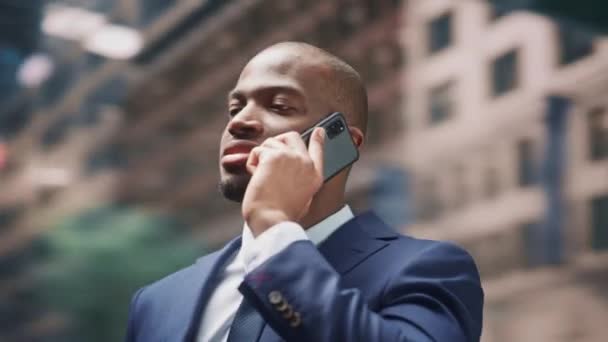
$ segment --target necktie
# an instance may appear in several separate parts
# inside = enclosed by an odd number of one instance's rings
[[[250,342],[257,341],[264,325],[264,320],[254,307],[244,298],[241,303],[238,309],[229,331],[228,342]]]

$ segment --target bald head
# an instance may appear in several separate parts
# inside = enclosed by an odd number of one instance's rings
[[[284,42],[272,46],[259,53],[249,61],[242,71],[235,86],[228,95],[228,109],[229,119],[223,133],[220,148],[221,153],[235,144],[244,142],[262,144],[270,138],[289,132],[303,132],[321,119],[334,112],[342,112],[346,117],[354,143],[360,148],[364,140],[367,121],[367,97],[365,88],[359,74],[349,65],[337,57],[323,50],[308,44],[291,42]],[[226,198],[236,201],[242,200],[251,176],[240,159],[232,162],[228,161],[220,165],[220,189]],[[331,201],[341,202],[348,177],[350,166],[328,181],[316,196]]]
[[[296,68],[301,72],[308,73],[308,77],[314,77],[317,88],[317,95],[330,106],[332,111],[338,111],[344,113],[350,125],[357,127],[364,133],[366,132],[368,111],[367,94],[364,84],[358,72],[346,62],[331,53],[309,44],[298,42],[283,42],[270,46],[262,51],[251,60],[250,64],[269,58],[280,59],[284,62],[280,65],[286,72],[291,68]]]

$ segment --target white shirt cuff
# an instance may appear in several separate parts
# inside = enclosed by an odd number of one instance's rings
[[[244,264],[246,273],[250,272],[294,242],[304,240],[309,240],[304,230],[298,223],[287,221],[275,225],[270,228],[251,241],[247,248],[242,251]]]

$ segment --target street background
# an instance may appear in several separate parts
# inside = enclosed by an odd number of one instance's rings
[[[479,266],[486,295],[482,342],[605,342],[608,331],[608,34],[608,7],[600,0],[572,1],[398,0],[54,0],[0,0],[0,341],[122,341],[130,298],[136,289],[193,262],[240,233],[242,225],[238,206],[222,199],[217,190],[219,137],[227,121],[226,96],[248,59],[272,43],[289,40],[309,42],[342,57],[361,73],[369,90],[370,122],[368,141],[348,185],[348,201],[357,213],[371,208],[400,232],[418,237],[456,241],[470,251]]]

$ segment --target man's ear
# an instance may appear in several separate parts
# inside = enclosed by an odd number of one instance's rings
[[[361,148],[364,142],[364,135],[362,131],[357,127],[353,126],[349,126],[349,131],[357,148]]]

